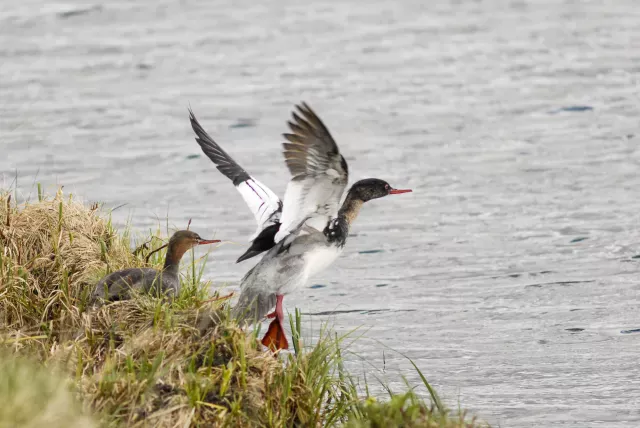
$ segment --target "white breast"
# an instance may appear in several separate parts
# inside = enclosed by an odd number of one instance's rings
[[[290,246],[288,251],[277,255],[278,246],[271,249],[243,282],[242,286],[259,289],[263,292],[282,294],[288,294],[301,287],[305,286],[310,277],[320,272],[332,264],[341,253],[342,249],[328,243],[320,231],[310,235],[306,232],[302,232]]]
[[[336,260],[343,250],[333,245],[326,245],[328,246],[317,247],[305,254],[306,269],[309,277],[310,277],[324,270]]]

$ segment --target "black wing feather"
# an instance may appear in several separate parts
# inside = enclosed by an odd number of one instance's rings
[[[241,167],[216,143],[202,127],[197,120],[191,109],[189,109],[190,121],[192,128],[197,136],[196,141],[200,146],[205,155],[207,155],[213,163],[217,165],[217,169],[231,180],[236,186],[245,181],[250,179],[249,174]]]

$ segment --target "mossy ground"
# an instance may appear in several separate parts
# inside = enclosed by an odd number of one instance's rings
[[[317,426],[382,427],[480,427],[476,420],[447,412],[434,394],[430,403],[410,391],[383,402],[359,394],[354,380],[342,369],[341,338],[324,330],[314,347],[304,348],[299,338],[299,318],[293,322],[295,353],[278,359],[261,348],[255,334],[243,331],[230,316],[227,300],[210,300],[209,285],[200,278],[206,258],[183,263],[183,289],[173,304],[147,295],[95,309],[87,306],[88,293],[102,275],[128,266],[161,267],[164,253],[154,253],[147,263],[144,257],[163,242],[158,231],[137,241],[128,232],[118,233],[97,205],[88,207],[59,192],[52,198],[45,198],[39,190],[37,201],[15,205],[8,192],[0,195],[0,398],[3,403],[19,403],[0,410],[0,427],[14,426],[20,416],[20,426],[46,426],[50,428],[73,426],[146,426],[163,427],[216,426],[250,427]]]

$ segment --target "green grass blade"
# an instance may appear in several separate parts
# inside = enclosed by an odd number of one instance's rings
[[[445,409],[441,402],[441,401],[435,390],[434,390],[421,371],[414,362],[411,358],[406,357],[413,366],[419,375],[423,383],[427,389],[430,395],[433,402],[436,406],[438,410],[441,414],[445,414]]]

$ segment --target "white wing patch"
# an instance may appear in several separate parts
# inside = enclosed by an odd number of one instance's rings
[[[322,231],[329,220],[337,215],[339,201],[343,188],[337,187],[325,177],[315,178],[310,177],[301,181],[295,180],[290,181],[285,192],[284,203],[281,220],[281,226],[275,237],[276,243],[295,230],[303,219],[307,217],[306,226]]]
[[[341,177],[341,174],[337,171],[334,169],[328,169],[326,172],[327,175],[331,177],[337,178]]]
[[[252,177],[249,179],[239,184],[236,188],[242,196],[245,202],[249,207],[255,218],[258,225],[257,232],[248,241],[252,241],[266,226],[269,221],[277,220],[277,218],[273,218],[273,214],[279,210],[280,206],[280,199],[267,187]]]

